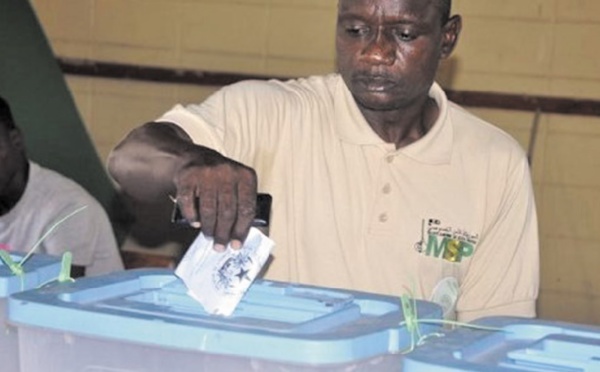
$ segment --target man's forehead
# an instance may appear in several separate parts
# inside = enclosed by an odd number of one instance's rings
[[[338,19],[344,19],[382,17],[392,22],[423,22],[427,23],[432,22],[437,18],[438,10],[437,3],[442,0],[339,0],[338,5]]]
[[[392,7],[397,6],[402,7],[414,5],[420,5],[425,6],[434,5],[441,0],[338,0],[338,7],[345,7],[357,5],[368,5],[384,7]]]
[[[340,14],[347,13],[372,13],[370,12],[383,13],[390,15],[405,13],[421,14],[434,7],[439,0],[339,0],[338,5],[338,11]]]

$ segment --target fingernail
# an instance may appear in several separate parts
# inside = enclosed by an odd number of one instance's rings
[[[215,244],[214,246],[214,250],[218,252],[224,252],[225,250],[225,246],[222,244]]]
[[[242,248],[242,242],[238,240],[234,240],[231,242],[231,246],[234,250],[238,250]]]
[[[190,225],[192,227],[198,229],[201,227],[201,223],[197,221],[193,221],[195,222],[191,222]]]

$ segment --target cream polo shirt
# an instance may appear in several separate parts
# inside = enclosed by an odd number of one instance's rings
[[[455,283],[460,294],[455,308],[461,321],[496,314],[534,316],[539,280],[537,220],[527,160],[519,144],[499,129],[470,114],[448,100],[440,87],[435,83],[429,92],[440,108],[439,118],[424,138],[398,150],[378,137],[365,120],[339,74],[287,81],[247,81],[223,88],[200,105],[176,106],[158,120],[176,123],[197,143],[210,147],[255,169],[258,175],[259,190],[274,195],[270,235],[277,244],[267,278],[396,295],[409,292],[421,299],[444,296],[443,283]]]

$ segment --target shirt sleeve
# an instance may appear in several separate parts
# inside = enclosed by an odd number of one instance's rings
[[[253,81],[244,81],[220,89],[202,102],[197,104],[177,105],[156,120],[170,122],[178,126],[188,134],[194,143],[210,148],[226,156],[249,166],[254,166],[258,157],[263,157],[272,152],[273,148],[278,146],[290,117],[296,111],[290,111],[290,107],[299,107],[293,103],[297,101],[297,95],[290,93],[283,84],[275,82]]]
[[[248,109],[246,90],[244,88],[248,83],[238,84],[221,88],[199,104],[177,105],[160,117],[157,121],[171,122],[184,130],[195,144],[210,148],[228,157],[236,159],[235,147],[252,140],[250,136],[245,136],[243,141],[233,142],[231,138],[239,138],[243,135],[240,132],[241,128],[247,127],[257,121],[252,119],[253,114]]]
[[[172,123],[178,126],[185,131],[195,144],[201,145],[215,150],[225,155],[225,150],[223,146],[223,128],[217,125],[223,122],[217,117],[216,108],[211,110],[209,102],[204,104],[185,107],[178,104],[155,121],[163,121]],[[205,113],[213,113],[212,120],[201,115]]]
[[[496,182],[503,184],[495,190],[501,196],[496,211],[491,216],[482,234],[482,238],[468,270],[461,284],[461,293],[457,305],[458,317],[460,321],[469,321],[485,316],[504,315],[530,317],[535,317],[535,302],[537,298],[539,286],[539,247],[537,218],[529,168],[526,158],[523,156],[506,174],[505,178],[495,177]]]

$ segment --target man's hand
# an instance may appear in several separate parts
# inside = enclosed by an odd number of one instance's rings
[[[178,204],[183,217],[193,226],[201,228],[205,235],[215,237],[215,250],[224,250],[225,245],[231,241],[233,248],[240,248],[247,235],[256,212],[257,178],[254,170],[232,160],[211,149],[194,144],[187,134],[180,128],[172,123],[162,122],[151,122],[134,129],[126,137],[111,153],[108,160],[109,172],[125,194],[140,201],[150,201],[175,195]]]
[[[215,244],[214,249],[222,252],[229,241],[234,249],[239,249],[246,237],[252,224],[256,212],[257,180],[254,170],[223,156],[217,152],[206,148],[195,148],[183,155],[184,161],[181,167],[175,174],[174,183],[176,187],[176,200],[183,216],[193,227],[200,228],[205,235],[214,237]]]

